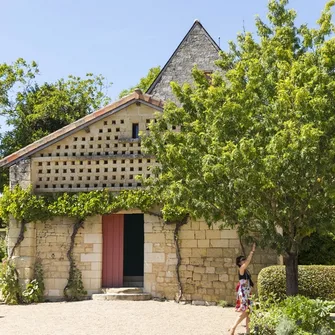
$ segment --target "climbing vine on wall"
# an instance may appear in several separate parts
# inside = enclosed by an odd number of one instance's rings
[[[180,245],[179,240],[179,234],[181,226],[187,223],[188,218],[187,214],[184,218],[176,222],[176,223],[174,231],[174,242],[176,250],[177,261],[176,266],[176,272],[178,287],[178,291],[176,299],[176,302],[180,303],[179,302],[182,297],[183,293],[183,288],[181,282],[180,275],[180,271],[179,271],[181,263]]]
[[[9,255],[10,260],[14,254],[15,250],[24,239],[24,233],[25,227],[28,222],[43,221],[48,218],[48,211],[47,204],[42,197],[32,194],[31,189],[24,190],[18,186],[11,192],[8,187],[4,189],[3,195],[0,201],[0,215],[4,222],[8,223],[9,218],[12,217],[18,221],[20,225],[20,232],[17,240]]]

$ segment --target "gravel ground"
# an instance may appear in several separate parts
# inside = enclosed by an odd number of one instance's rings
[[[224,308],[212,306],[204,306],[182,305],[172,302],[142,301],[137,302],[129,301],[91,301],[46,303],[31,305],[10,306],[6,305],[0,305],[0,334],[9,335],[38,335],[42,334],[55,335],[82,335],[86,334],[103,335],[109,334],[122,335],[177,335],[181,334],[204,335],[228,334],[227,330],[238,315],[233,308]],[[240,326],[235,334],[245,333],[245,327]]]

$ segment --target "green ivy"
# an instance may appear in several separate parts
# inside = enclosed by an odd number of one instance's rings
[[[79,300],[87,294],[86,290],[84,288],[82,280],[82,275],[80,270],[75,266],[70,269],[69,279],[67,284],[63,292],[66,299],[72,301]]]
[[[23,291],[22,294],[24,304],[25,303],[35,303],[40,302],[40,296],[41,290],[38,282],[35,278],[28,283],[26,287]]]
[[[22,294],[24,304],[25,303],[34,303],[43,302],[44,300],[44,289],[45,291],[44,279],[43,270],[41,260],[37,260],[35,263],[34,270],[34,279],[29,282],[26,287],[23,291]]]
[[[105,190],[100,191],[93,191],[85,193],[72,193],[74,194],[64,193],[59,195],[52,199],[48,205],[48,210],[51,217],[61,216],[65,216],[82,220],[90,216],[100,214],[104,214],[109,213],[111,204],[113,201],[114,196],[110,193]]]
[[[12,217],[21,223],[22,221],[29,222],[44,221],[49,218],[51,214],[48,208],[48,202],[46,197],[33,194],[31,187],[27,189],[23,189],[17,184],[12,191],[9,187],[5,187],[3,194],[0,200],[0,216],[3,221],[8,224],[10,217]]]
[[[32,303],[43,302],[44,290],[43,269],[40,261],[35,261],[34,274],[34,279],[29,282],[23,290],[19,282],[19,278],[17,270],[13,261],[9,260],[5,260],[1,265],[0,278],[0,288],[3,301],[7,304]]]
[[[32,188],[24,189],[18,186],[11,190],[6,186],[0,201],[0,217],[8,224],[10,216],[21,222],[28,222],[45,221],[58,216],[64,216],[84,220],[89,216],[113,213],[122,210],[137,208],[144,212],[148,212],[153,206],[159,202],[157,196],[152,194],[145,190],[138,190],[122,191],[117,196],[106,190],[98,190],[89,192],[73,193],[63,193],[50,196],[33,194]]]
[[[4,236],[0,236],[0,262],[7,257],[7,247],[6,240]]]
[[[18,273],[13,263],[9,261],[3,261],[0,272],[0,285],[2,298],[5,303],[13,305],[18,304],[22,302],[22,294],[21,287],[19,283],[19,278]]]

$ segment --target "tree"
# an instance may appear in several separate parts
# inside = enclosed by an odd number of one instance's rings
[[[6,116],[7,124],[13,128],[1,135],[0,142],[0,156],[4,157],[49,134],[67,125],[101,107],[105,105],[110,101],[105,94],[105,87],[104,79],[101,75],[95,76],[89,72],[85,78],[70,76],[66,79],[60,79],[53,83],[37,84],[36,77],[39,72],[38,65],[33,61],[30,65],[22,59],[19,59],[11,65],[5,64],[0,64],[0,115]],[[2,170],[0,177],[1,190],[8,181],[8,170]]]
[[[166,104],[163,115],[150,125],[150,134],[142,140],[148,153],[156,156],[160,166],[154,169],[154,176],[146,182],[164,205],[163,210],[166,219],[188,213],[194,217],[203,217],[210,223],[222,221],[224,225],[237,228],[240,235],[262,247],[271,247],[284,257],[286,272],[287,294],[292,296],[298,292],[298,256],[302,240],[314,232],[322,232],[333,229],[335,220],[334,200],[335,190],[335,40],[332,36],[334,29],[331,11],[335,1],[328,1],[319,20],[317,29],[310,29],[305,25],[295,26],[296,11],[287,8],[288,0],[270,0],[268,6],[268,23],[256,18],[257,38],[247,32],[238,35],[236,43],[230,42],[228,52],[221,52],[221,57],[217,64],[225,75],[214,73],[210,81],[198,68],[193,69],[194,84],[181,87],[172,82],[172,88],[179,101],[178,105],[171,102]]]
[[[150,68],[148,73],[146,77],[142,77],[137,85],[132,87],[128,89],[123,90],[119,95],[119,98],[121,98],[131,93],[137,88],[141,89],[144,93],[147,90],[156,78],[160,72],[160,66],[155,67],[151,68]]]
[[[304,239],[299,255],[299,264],[304,265],[315,265],[313,264],[322,265],[335,265],[335,234],[331,232],[327,232],[324,234],[320,234],[314,233]],[[310,252],[311,249],[314,252]]]

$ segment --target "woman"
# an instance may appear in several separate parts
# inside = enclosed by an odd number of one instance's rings
[[[236,258],[236,264],[239,268],[239,284],[237,292],[237,299],[238,301],[236,305],[236,311],[241,312],[241,313],[230,330],[230,335],[234,335],[236,328],[241,321],[246,318],[246,329],[247,335],[249,332],[249,323],[250,301],[250,295],[253,284],[250,274],[247,268],[250,263],[252,259],[253,254],[255,250],[255,244],[253,244],[252,250],[247,258],[240,256]]]

